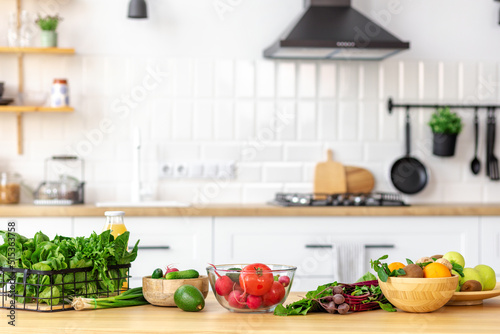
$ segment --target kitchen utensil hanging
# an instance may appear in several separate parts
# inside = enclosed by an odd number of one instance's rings
[[[494,153],[494,145],[496,138],[496,123],[495,110],[500,108],[500,105],[486,104],[467,105],[463,104],[454,105],[450,104],[398,104],[393,102],[392,98],[389,97],[387,106],[389,114],[391,114],[394,108],[405,108],[407,113],[412,108],[430,108],[435,109],[447,107],[455,109],[459,109],[474,110],[477,115],[478,110],[483,109],[487,110],[486,144],[486,162],[485,166],[486,170],[486,174],[490,179],[495,181],[500,180],[500,175],[498,163],[498,160]],[[494,176],[490,175],[492,167],[494,168]],[[471,170],[472,168],[472,161],[471,163]]]
[[[491,180],[496,181],[500,180],[498,160],[494,153],[494,150],[496,138],[496,121],[495,108],[491,106],[488,111],[487,134],[487,163],[488,165],[487,170],[487,174]]]
[[[34,193],[34,205],[63,205],[84,204],[84,184],[83,180],[84,176],[84,164],[83,160],[75,156],[54,156],[45,160],[44,181],[42,182]],[[58,175],[58,180],[51,179],[48,174],[49,168],[55,169],[52,164],[57,163],[64,163],[68,164],[70,162],[75,162],[75,167],[79,167],[81,172],[80,180],[78,180],[74,177],[70,176],[66,173]]]
[[[475,144],[474,158],[471,162],[471,169],[472,173],[476,175],[480,172],[481,166],[481,164],[479,160],[477,155],[478,147],[478,135],[479,131],[478,112],[478,108],[476,107],[474,111],[474,124]]]
[[[428,181],[428,176],[426,168],[418,159],[411,157],[410,152],[411,132],[409,107],[406,110],[405,136],[406,150],[406,155],[399,159],[392,165],[390,173],[391,181],[395,188],[401,192],[407,194],[415,194],[424,189]]]

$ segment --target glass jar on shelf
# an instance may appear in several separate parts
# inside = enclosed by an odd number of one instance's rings
[[[0,172],[0,204],[18,204],[20,200],[20,189],[21,177],[18,173],[4,172]]]

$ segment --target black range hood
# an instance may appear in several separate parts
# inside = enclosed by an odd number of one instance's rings
[[[409,49],[409,42],[402,41],[351,7],[351,0],[307,0],[307,9],[291,27],[282,35],[280,39],[264,51],[264,57],[282,59],[321,59],[344,60],[381,60],[401,51]]]

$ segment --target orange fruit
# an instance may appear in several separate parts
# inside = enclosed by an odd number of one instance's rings
[[[405,267],[405,265],[403,263],[399,262],[394,262],[390,264],[389,263],[388,267],[391,272],[395,270],[397,270]]]
[[[423,268],[424,278],[428,278],[451,277],[451,273],[449,269],[444,265],[440,263],[435,262],[429,264]]]

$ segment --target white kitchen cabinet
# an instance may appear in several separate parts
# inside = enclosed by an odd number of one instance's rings
[[[11,219],[1,217],[0,230],[7,230],[9,221],[15,221],[16,232],[24,236],[29,238],[33,237],[36,232],[41,231],[51,239],[57,235],[68,236],[72,236],[73,232],[72,217],[24,217]]]
[[[397,261],[405,262],[406,257],[416,261],[420,257],[443,253],[452,250],[459,251],[470,261],[476,262],[479,256],[478,249],[479,218],[475,217],[300,217],[238,217],[230,218],[223,217],[214,219],[214,263],[248,263],[255,262],[288,264],[297,266],[296,280],[292,288],[297,291],[313,289],[322,284],[335,280],[335,245],[349,242],[360,243],[367,246],[365,256],[365,270],[369,271],[369,261],[388,253],[390,262]]]
[[[163,270],[168,264],[173,264],[181,270],[186,269],[195,269],[204,275],[207,264],[212,260],[212,218],[206,217],[129,217],[125,216],[125,224],[130,233],[129,247],[133,246],[138,239],[140,239],[138,257],[132,264],[130,287],[142,286],[142,277],[151,274],[155,268],[161,267]],[[87,236],[94,231],[100,232],[105,224],[105,218],[82,218],[74,219],[74,226],[75,236]]]
[[[480,217],[480,257],[478,262],[470,262],[466,257],[466,267],[473,267],[478,264],[485,264],[491,266],[496,272],[498,277],[500,277],[500,217]]]

